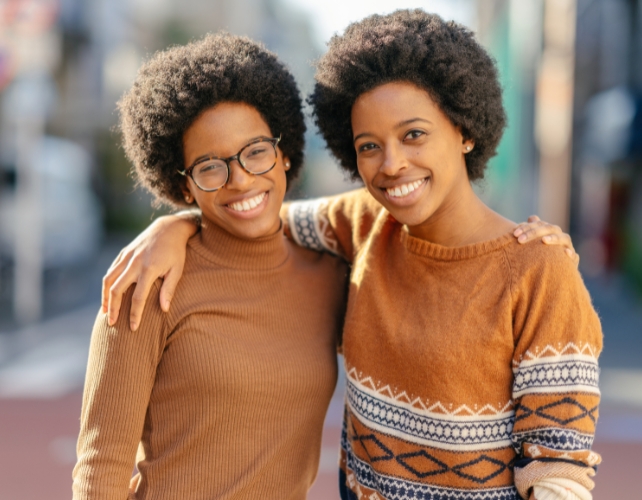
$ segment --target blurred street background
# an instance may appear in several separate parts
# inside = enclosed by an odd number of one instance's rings
[[[568,230],[581,257],[580,268],[601,318],[605,336],[601,381],[603,399],[595,447],[603,456],[594,497],[598,500],[642,498],[638,479],[642,453],[642,0],[373,0],[367,1],[307,0],[0,0],[0,500],[63,500],[71,497],[71,477],[90,331],[98,308],[102,276],[120,248],[163,211],[151,209],[150,197],[134,185],[114,127],[117,120],[114,103],[131,84],[141,63],[155,51],[222,29],[262,41],[291,67],[305,96],[313,87],[313,62],[325,51],[325,42],[352,21],[404,7],[420,7],[468,25],[496,58],[501,74],[510,127],[479,191],[488,203],[508,218],[520,221],[533,213]],[[306,168],[291,196],[320,196],[353,188],[338,170],[310,122]],[[309,500],[337,499],[337,456],[342,399],[339,385],[327,417],[319,475]]]

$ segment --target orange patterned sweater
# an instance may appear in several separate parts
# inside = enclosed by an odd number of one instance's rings
[[[289,207],[288,224],[291,236],[301,245],[342,255],[353,264],[342,349],[348,377],[340,466],[342,499],[507,500],[529,497],[532,485],[545,478],[569,478],[590,489],[599,455],[591,451],[599,404],[597,357],[603,344],[600,324],[580,275],[561,247],[548,247],[537,241],[521,246],[510,233],[492,241],[457,248],[444,247],[414,237],[363,189],[334,197],[294,203]]]

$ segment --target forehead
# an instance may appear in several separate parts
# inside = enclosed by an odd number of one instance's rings
[[[259,136],[271,136],[271,130],[257,109],[249,104],[243,103],[224,102],[203,111],[188,128],[183,135],[183,146],[186,157],[195,154],[215,153],[222,155],[233,155],[250,140]]]
[[[389,122],[396,123],[416,117],[427,119],[445,118],[441,110],[427,91],[410,82],[391,82],[379,86],[360,95],[356,100],[352,108],[351,115],[353,129],[365,127],[370,127]]]

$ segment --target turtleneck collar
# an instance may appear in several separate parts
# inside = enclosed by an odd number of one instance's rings
[[[438,260],[461,260],[473,258],[491,252],[517,241],[511,232],[494,239],[474,244],[458,247],[450,247],[444,246],[411,236],[408,232],[407,228],[403,226],[400,231],[402,245],[409,251],[418,255]]]
[[[203,219],[200,232],[190,240],[190,246],[205,258],[223,267],[239,269],[256,270],[265,270],[275,268],[281,265],[288,259],[289,249],[284,235],[282,226],[275,234],[251,240],[240,238],[231,234],[210,221]]]

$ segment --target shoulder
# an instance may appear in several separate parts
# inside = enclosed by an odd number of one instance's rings
[[[360,188],[328,198],[327,199],[329,206],[341,207],[344,212],[348,212],[358,216],[377,215],[386,209],[368,192],[366,188]]]
[[[510,266],[512,276],[517,279],[523,279],[534,278],[538,276],[553,279],[560,279],[564,277],[581,277],[575,264],[566,254],[563,247],[559,245],[547,245],[539,240],[532,241],[525,244],[521,244],[514,240],[504,247],[504,252]]]
[[[545,245],[539,240],[522,245],[516,242],[506,246],[505,250],[511,273],[511,288],[515,299],[526,304],[540,303],[547,309],[558,309],[562,306],[568,310],[581,309],[594,312],[591,299],[580,273],[575,264],[566,254],[563,247],[556,245]]]
[[[290,257],[294,268],[299,268],[303,267],[308,269],[315,273],[323,274],[332,273],[338,276],[343,277],[347,276],[348,270],[348,266],[346,262],[343,258],[331,253],[325,252],[320,252],[300,246],[288,239],[287,244],[289,248]]]
[[[136,290],[137,284],[132,284],[122,296],[118,318],[114,325],[108,325],[107,315],[100,310],[92,331],[92,342],[98,345],[102,345],[106,342],[110,344],[126,346],[141,346],[148,340],[161,338],[166,335],[167,327],[166,315],[160,307],[159,298],[162,280],[158,279],[151,287],[146,298],[138,331],[133,333],[130,328],[130,313]]]
[[[370,214],[372,215],[380,213],[384,208],[369,193],[365,188],[361,188],[335,195],[307,200],[298,200],[291,203],[289,209],[297,219],[310,218],[341,216],[349,218],[353,218]]]

